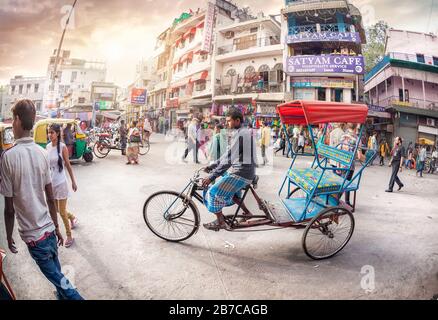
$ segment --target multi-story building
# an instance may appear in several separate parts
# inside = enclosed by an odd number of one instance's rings
[[[268,121],[276,117],[276,106],[284,100],[283,47],[281,40],[281,23],[271,16],[265,17],[262,13],[257,16],[243,21],[237,19],[230,24],[216,28],[216,49],[213,69],[215,82],[213,116],[223,116],[226,112],[227,108],[232,105],[240,107],[252,121],[255,115]]]
[[[56,49],[50,58],[48,68],[48,79],[47,88],[44,103],[44,108],[48,110],[57,109],[59,105],[64,99],[67,96],[73,95],[74,92],[86,91],[90,92],[92,82],[105,82],[106,76],[106,63],[99,61],[90,61],[83,59],[70,58],[70,51],[62,51],[58,60],[57,72],[55,81],[53,81],[53,76],[56,58]],[[61,108],[71,107],[68,103],[67,105],[61,105]]]
[[[363,93],[364,58],[362,54],[362,45],[366,40],[360,12],[357,8],[345,0],[285,0],[285,7],[282,11],[282,39],[285,39],[284,62],[284,68],[287,75],[287,98],[292,99],[347,102],[359,101]]]
[[[0,121],[5,121],[3,120],[9,119],[10,114],[9,91],[9,86],[7,85],[5,86],[0,86],[0,116],[1,120]]]
[[[438,134],[438,39],[437,35],[391,29],[387,31],[385,57],[365,76],[365,89],[370,107],[374,130],[379,131],[389,139],[395,136],[402,136],[407,143],[418,143],[432,145],[436,145]],[[379,114],[389,114],[393,116],[382,118]]]
[[[170,127],[175,126],[178,120],[189,118],[190,114],[203,115],[208,115],[212,104],[213,86],[211,81],[213,60],[215,28],[231,23],[236,18],[244,19],[248,16],[247,10],[241,9],[227,0],[212,0],[207,2],[207,8],[195,11],[185,12],[175,19],[172,25],[158,36],[154,52],[151,59],[152,63],[148,65],[151,71],[146,87],[147,91],[147,111],[155,130],[162,126],[165,119]],[[127,106],[127,113],[138,114],[143,114],[143,110],[133,106]],[[134,83],[130,88],[135,88]]]
[[[24,77],[20,75],[10,80],[9,89],[9,94],[7,98],[10,106],[6,107],[4,118],[11,118],[12,116],[9,109],[15,101],[25,98],[33,101],[35,105],[38,114],[42,113],[43,109],[42,107],[47,79],[46,77]]]

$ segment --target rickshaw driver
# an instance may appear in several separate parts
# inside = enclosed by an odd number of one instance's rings
[[[209,212],[215,214],[217,219],[211,223],[203,224],[206,229],[217,231],[228,228],[222,209],[225,207],[240,203],[240,191],[253,182],[255,178],[256,159],[255,144],[254,138],[249,129],[243,127],[243,116],[240,110],[235,108],[231,108],[228,113],[227,118],[228,127],[233,131],[233,135],[231,143],[226,153],[219,159],[204,170],[210,174],[208,178],[202,180],[202,185],[204,188],[204,202]],[[242,208],[246,216],[250,216],[249,212],[243,204]],[[222,177],[210,187],[208,186],[219,177]]]

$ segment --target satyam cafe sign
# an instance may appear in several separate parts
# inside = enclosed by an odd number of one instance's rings
[[[286,40],[288,44],[300,43],[315,42],[329,42],[333,41],[340,42],[347,42],[360,43],[361,41],[359,33],[355,32],[314,32],[316,33],[308,32],[304,32],[302,33],[294,34],[286,36]]]
[[[365,72],[364,56],[329,55],[322,55],[320,56],[296,56],[287,58],[286,71],[289,74],[314,73],[335,73],[358,74],[364,74]]]

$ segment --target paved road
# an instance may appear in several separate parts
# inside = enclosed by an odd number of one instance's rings
[[[421,180],[411,170],[400,175],[406,187],[401,193],[384,194],[390,174],[389,167],[372,167],[367,170],[363,179],[356,214],[356,229],[351,241],[340,254],[330,260],[314,262],[304,254],[301,245],[302,231],[289,229],[277,231],[245,233],[210,232],[201,228],[199,232],[185,243],[177,244],[165,242],[153,235],[146,227],[142,217],[142,205],[150,193],[162,189],[180,189],[198,166],[182,163],[178,160],[184,146],[155,134],[150,154],[141,158],[140,166],[127,166],[119,153],[113,152],[105,159],[95,161],[91,164],[79,163],[74,166],[79,188],[69,201],[69,208],[79,217],[80,225],[74,233],[77,242],[71,249],[60,248],[60,256],[65,273],[71,278],[85,298],[92,299],[340,299],[429,299],[438,292],[438,176],[427,175]],[[54,299],[53,288],[42,276],[15,231],[15,236],[19,251],[18,255],[8,254],[5,269],[19,299]],[[273,167],[258,171],[261,176],[259,191],[262,197],[273,201],[289,163],[284,157],[275,157]],[[0,247],[6,247],[3,219],[0,219]],[[202,222],[213,220],[204,208],[200,208]],[[300,160],[299,166],[308,165],[307,160]],[[1,199],[0,210],[5,205]]]

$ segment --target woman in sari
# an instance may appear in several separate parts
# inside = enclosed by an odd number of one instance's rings
[[[128,138],[127,158],[128,160],[126,164],[128,165],[131,164],[138,164],[138,162],[139,148],[141,139],[140,130],[137,126],[137,121],[133,121],[131,128],[129,129]]]

